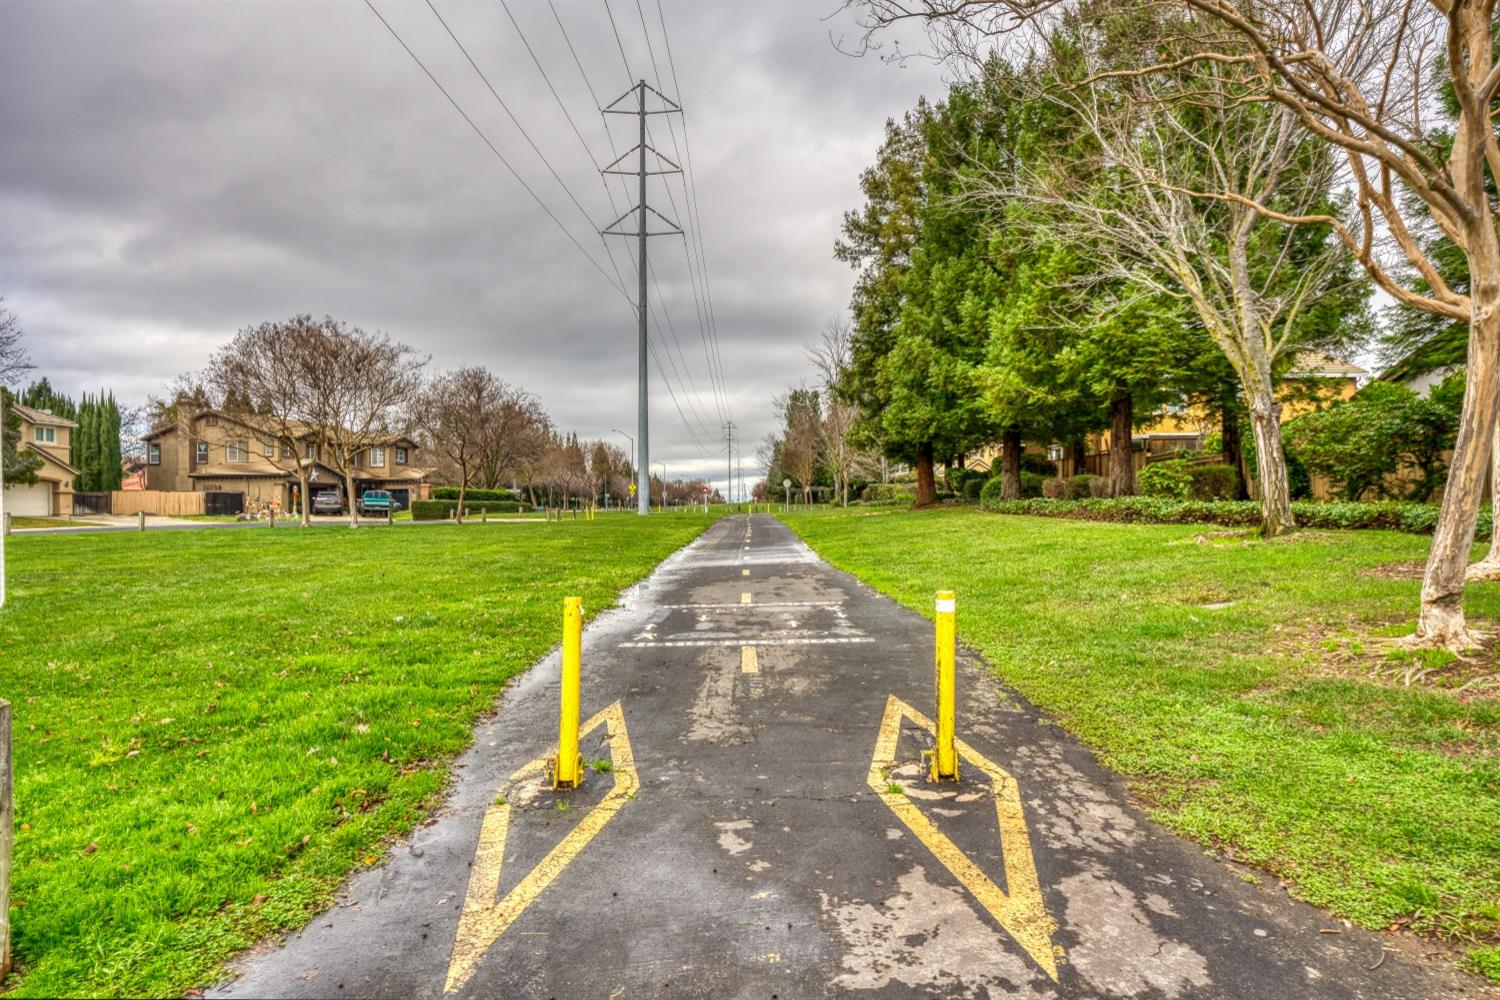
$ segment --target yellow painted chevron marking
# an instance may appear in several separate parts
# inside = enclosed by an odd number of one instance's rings
[[[579,854],[638,789],[639,781],[619,701],[595,714],[580,729],[580,737],[607,723],[614,786],[515,887],[497,902],[504,851],[512,808],[506,801],[490,806],[485,814],[446,981],[445,993],[452,993],[467,982],[490,947]],[[547,771],[547,755],[526,764],[510,776],[506,789],[526,780],[541,780]]]
[[[962,740],[955,740],[959,755],[988,776],[995,801],[1008,892],[1003,891],[914,805],[903,790],[894,791],[887,775],[894,766],[903,715],[930,731],[934,731],[933,721],[893,695],[889,697],[867,778],[868,784],[911,831],[1055,982],[1058,976],[1052,937],[1056,925],[1044,907],[1020,797],[1019,785],[1011,775]]]
[[[749,674],[755,674],[759,672],[758,656],[756,646],[741,646],[741,667],[742,673]]]

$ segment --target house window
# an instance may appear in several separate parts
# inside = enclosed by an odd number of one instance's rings
[[[52,427],[37,426],[34,431],[34,440],[39,443],[51,444],[56,442],[56,430]]]
[[[305,459],[310,460],[315,460],[315,444],[309,442],[305,447]]]
[[[262,443],[264,456],[267,458],[274,458],[276,453],[276,447],[274,442],[270,440],[263,440]]]
[[[243,463],[248,461],[249,453],[247,441],[242,440],[231,440],[226,443],[226,460],[230,463]]]
[[[395,447],[395,463],[398,465],[406,465],[408,462],[408,449],[404,447]]]
[[[197,441],[195,450],[196,458],[196,463],[200,465],[208,463],[209,449],[207,442],[201,441]]]
[[[382,447],[374,447],[369,450],[369,466],[372,468],[379,468],[385,466],[385,449]]]
[[[292,457],[292,449],[284,444],[280,448],[280,457],[284,460]]]
[[[161,453],[160,444],[153,442],[148,445],[148,463],[151,465],[161,465]]]

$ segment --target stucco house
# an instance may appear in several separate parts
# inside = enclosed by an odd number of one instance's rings
[[[73,484],[80,471],[69,463],[72,432],[78,427],[74,421],[16,403],[11,408],[20,420],[20,450],[37,453],[43,462],[37,471],[37,482],[33,484],[6,484],[3,497],[4,511],[17,516],[64,516],[72,513]]]
[[[285,510],[293,509],[299,463],[308,469],[310,493],[330,488],[344,493],[344,477],[329,463],[312,427],[300,427],[295,440],[279,439],[269,423],[251,415],[238,415],[215,409],[206,409],[159,425],[143,439],[147,447],[146,488],[152,490],[183,491],[241,495],[247,508],[275,502]],[[418,443],[401,434],[379,439],[355,456],[355,496],[371,489],[389,490],[403,507],[428,494],[428,469],[417,464]]]

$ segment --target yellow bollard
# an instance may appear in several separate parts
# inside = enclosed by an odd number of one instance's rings
[[[957,781],[959,776],[958,758],[955,745],[956,653],[956,597],[954,591],[941,591],[936,594],[935,658],[937,707],[936,712],[936,747],[932,754],[930,777],[936,781]]]
[[[553,772],[553,788],[558,789],[576,788],[583,782],[584,770],[579,751],[579,722],[580,712],[582,604],[580,597],[566,597],[564,602],[561,680],[561,698],[558,751]]]

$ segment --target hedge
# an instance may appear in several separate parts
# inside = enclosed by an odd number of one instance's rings
[[[441,499],[413,501],[411,508],[413,521],[447,520],[458,506],[457,500]],[[470,501],[466,499],[465,506],[469,516],[477,515],[483,512],[494,513],[512,514],[521,512],[524,508],[522,504],[513,500]]]
[[[1074,500],[1028,500],[982,502],[982,508],[1000,513],[1133,523],[1203,523],[1239,527],[1260,525],[1261,513],[1258,501],[1205,501],[1155,497],[1133,496],[1118,498],[1097,498]],[[1368,502],[1336,502],[1292,501],[1292,511],[1299,527],[1333,529],[1377,528],[1424,534],[1431,533],[1438,519],[1439,505],[1396,501]],[[1491,511],[1487,508],[1480,510],[1476,538],[1488,539],[1491,529]]]
[[[914,484],[909,485],[895,482],[890,483],[872,483],[866,487],[862,499],[873,502],[890,501],[898,501],[915,502],[916,488]]]
[[[465,494],[465,501],[517,501],[521,498],[515,493],[508,490],[504,490],[469,488]],[[431,489],[431,498],[437,500],[455,500],[459,498],[460,488],[455,486],[438,486]]]

